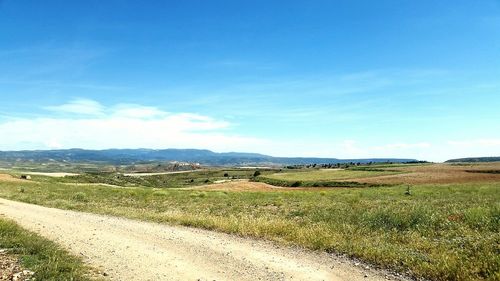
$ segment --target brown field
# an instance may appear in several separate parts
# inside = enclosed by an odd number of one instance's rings
[[[273,191],[286,189],[264,183],[258,182],[251,182],[247,180],[238,180],[236,181],[232,181],[228,182],[211,184],[199,186],[190,189],[203,190],[207,190],[228,191]]]
[[[203,190],[226,191],[262,191],[266,192],[281,191],[295,191],[299,190],[316,191],[321,190],[332,189],[327,187],[280,187],[271,185],[261,182],[252,182],[248,180],[236,180],[222,183],[218,183],[205,185],[189,188],[193,190]]]
[[[468,164],[455,165],[453,164],[440,164],[417,166],[387,168],[385,169],[407,172],[403,174],[379,176],[367,178],[353,178],[348,180],[362,183],[385,184],[448,184],[474,182],[500,182],[500,174],[488,173],[484,171],[500,171],[500,162],[496,162],[494,163]],[[477,172],[469,172],[471,171],[479,171]]]
[[[0,182],[24,182],[27,180],[22,180],[18,178],[16,178],[8,174],[0,174]]]
[[[353,177],[341,179],[337,181],[355,182],[372,184],[454,184],[476,182],[500,182],[500,162],[492,163],[451,164],[415,165],[417,166],[400,166],[377,168],[392,171],[399,171],[404,173],[397,174],[383,175],[365,177]],[[326,188],[316,187],[281,187],[275,186],[261,182],[254,182],[247,180],[231,180],[222,182],[187,188],[189,189],[204,190],[233,191],[269,191],[306,190],[322,190]],[[0,174],[0,182],[26,182],[26,181],[7,174]],[[68,174],[63,173],[53,173],[47,174],[39,173],[37,174],[51,176],[55,175],[60,176]],[[104,182],[99,185],[107,185]]]

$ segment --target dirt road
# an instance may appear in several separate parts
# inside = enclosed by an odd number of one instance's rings
[[[170,226],[99,215],[50,208],[0,199],[0,214],[12,219],[25,228],[36,232],[49,239],[57,242],[74,254],[83,256],[85,261],[107,275],[111,280],[384,280],[386,274],[365,268],[350,261],[324,253],[320,253],[293,248],[277,246],[271,243],[214,232],[183,227]]]
[[[28,175],[38,175],[43,176],[54,177],[58,178],[59,177],[73,176],[77,176],[80,174],[74,173],[56,172],[20,172],[20,173]]]

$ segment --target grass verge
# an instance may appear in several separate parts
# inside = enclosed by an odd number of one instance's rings
[[[90,270],[83,264],[81,260],[69,254],[54,243],[22,228],[13,222],[4,218],[0,218],[0,249],[9,249],[9,253],[15,254],[20,256],[22,266],[35,272],[32,280],[96,280],[89,277]]]

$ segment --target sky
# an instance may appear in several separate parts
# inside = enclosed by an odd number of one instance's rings
[[[95,149],[118,148],[202,148],[222,152],[237,151],[262,153],[277,156],[302,156],[348,158],[397,157],[436,161],[469,156],[500,156],[500,0],[384,1],[357,0],[299,1],[218,1],[132,1],[120,0],[52,1],[0,0],[0,150],[80,148]]]

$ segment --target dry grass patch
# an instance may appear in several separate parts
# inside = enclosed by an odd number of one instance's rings
[[[7,174],[0,174],[0,182],[26,182],[26,180],[22,180],[18,178],[16,178],[11,175]]]
[[[392,175],[384,175],[373,177],[362,177],[350,178],[349,181],[354,181],[362,183],[375,184],[444,184],[478,182],[500,182],[500,174],[488,173],[481,173],[480,171],[500,170],[500,163],[490,163],[488,164],[472,164],[466,165],[446,164],[442,164],[415,166],[401,167],[385,168],[387,169],[400,171],[405,173]]]

